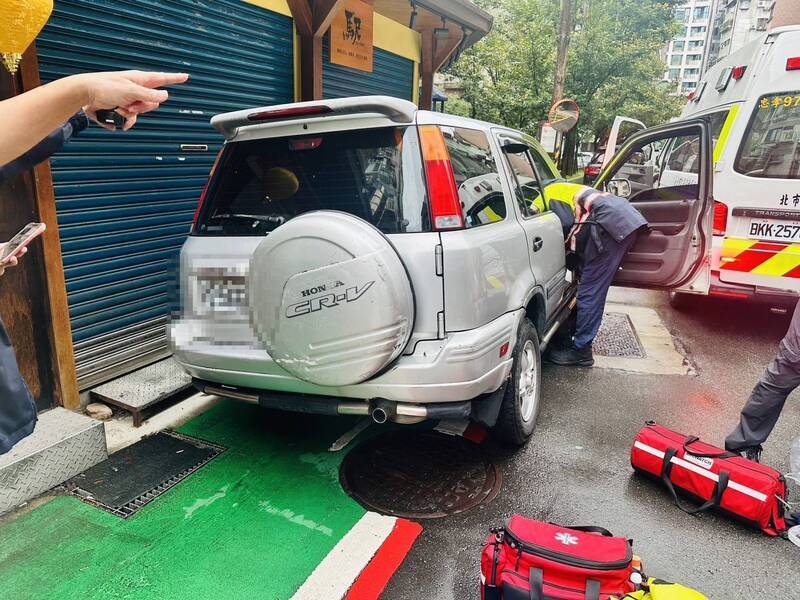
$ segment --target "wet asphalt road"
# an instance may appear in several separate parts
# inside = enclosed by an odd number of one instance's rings
[[[772,357],[791,317],[771,314],[766,307],[705,299],[681,314],[668,307],[665,294],[612,289],[612,300],[655,308],[697,369],[697,376],[655,376],[596,369],[570,369],[546,365],[543,374],[543,405],[533,440],[518,452],[490,446],[490,451],[503,472],[504,482],[501,492],[491,504],[457,516],[423,522],[425,530],[385,592],[386,600],[440,600],[478,598],[480,545],[490,527],[501,524],[515,512],[564,524],[599,525],[635,540],[635,548],[650,575],[691,585],[714,599],[740,599],[760,597],[800,598],[800,549],[786,541],[770,538],[715,515],[692,517],[674,507],[667,491],[632,474],[628,454],[634,435],[645,421],[651,418],[687,434],[692,433],[719,445],[737,421],[739,410],[761,372]],[[790,440],[800,433],[800,391],[789,398],[781,420],[767,443],[762,460],[778,469],[788,470]]]

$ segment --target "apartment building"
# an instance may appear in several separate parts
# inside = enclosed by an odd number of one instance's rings
[[[797,0],[715,0],[712,12],[712,20],[706,43],[706,48],[702,68],[702,73],[719,61],[765,32],[772,26],[773,12],[779,4],[779,11],[792,11],[789,6],[793,4],[800,4]]]
[[[723,0],[689,0],[674,9],[676,19],[681,26],[681,30],[670,42],[665,51],[666,70],[663,79],[674,85],[674,95],[681,95],[688,94],[695,90],[701,77],[706,45],[712,17],[716,3]]]

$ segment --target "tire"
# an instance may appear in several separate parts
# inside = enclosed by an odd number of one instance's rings
[[[529,440],[534,431],[541,404],[541,369],[542,363],[538,335],[531,321],[525,317],[519,329],[510,378],[507,382],[496,425],[493,430],[495,437],[501,441],[516,446],[522,446]],[[528,373],[528,393],[527,397],[523,396],[527,387],[523,379],[524,372]]]
[[[688,294],[677,292],[669,292],[669,303],[672,308],[678,311],[683,311],[689,308],[692,300]]]

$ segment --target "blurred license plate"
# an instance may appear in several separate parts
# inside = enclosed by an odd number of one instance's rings
[[[800,242],[800,223],[796,222],[767,219],[753,219],[750,223],[748,234],[748,238],[753,239],[792,242]]]

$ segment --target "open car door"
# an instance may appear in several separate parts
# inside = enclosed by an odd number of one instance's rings
[[[616,116],[611,128],[608,139],[606,143],[606,148],[601,167],[601,169],[606,167],[610,162],[617,151],[620,144],[624,143],[630,136],[638,131],[646,128],[645,124],[638,120],[622,116]]]
[[[710,264],[713,204],[712,191],[712,144],[708,123],[698,119],[651,128],[631,136],[598,177],[594,187],[628,199],[644,215],[651,229],[640,234],[636,243],[624,260],[614,283],[622,286],[672,290],[707,295],[710,282]]]

